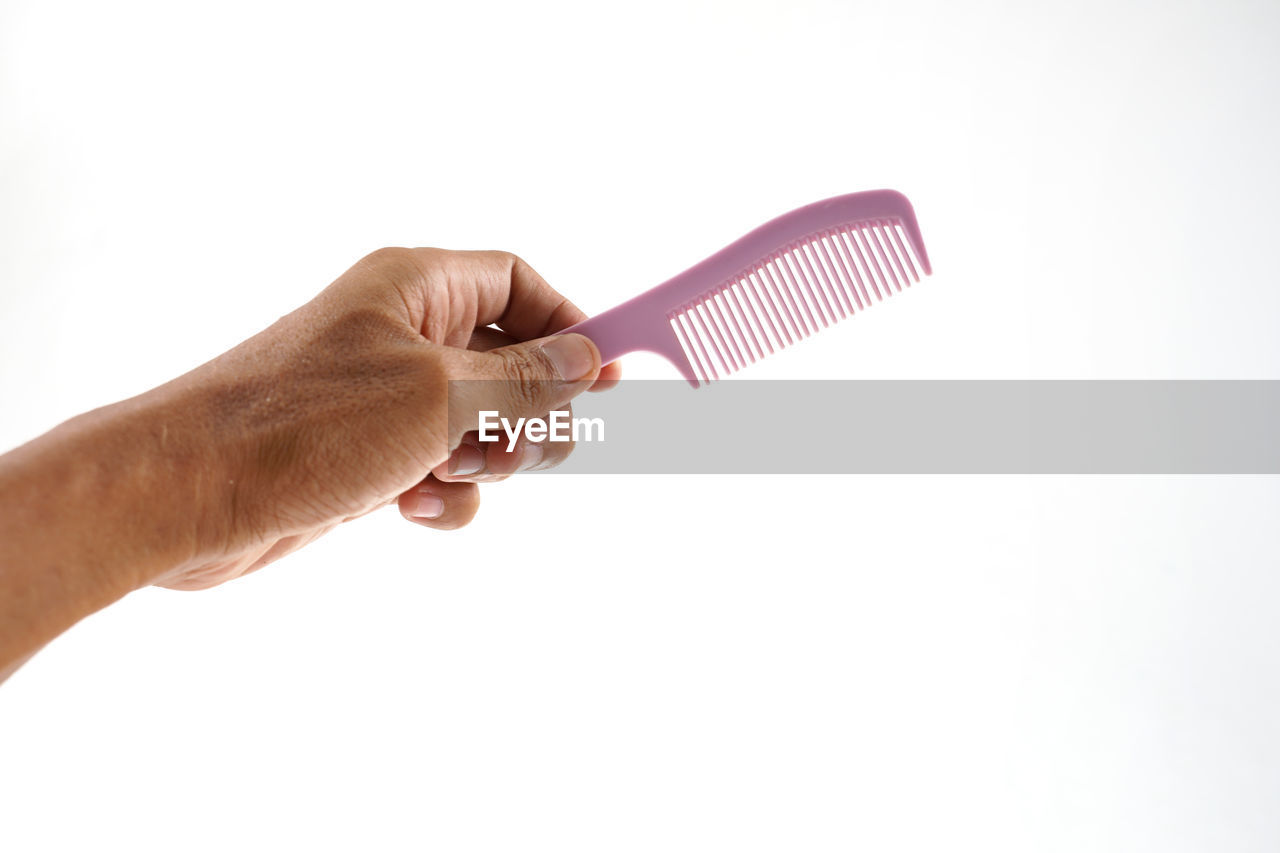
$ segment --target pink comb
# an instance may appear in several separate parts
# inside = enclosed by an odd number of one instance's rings
[[[918,280],[932,271],[911,204],[905,196],[891,189],[842,195],[805,206],[771,220],[720,251],[664,283],[564,331],[582,334],[594,340],[606,364],[631,351],[650,351],[668,358],[694,387],[733,372],[851,314]]]

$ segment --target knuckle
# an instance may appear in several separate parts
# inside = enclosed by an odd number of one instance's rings
[[[505,266],[512,267],[523,262],[518,256],[511,252],[504,250],[498,250],[488,250],[486,253],[491,259]]]
[[[412,250],[404,247],[382,247],[371,252],[364,257],[363,261],[368,264],[380,267],[384,266],[402,264],[408,262],[412,255]]]
[[[429,269],[439,264],[440,249],[416,249],[392,246],[380,248],[366,255],[360,265],[374,272],[384,279],[392,281],[411,281],[425,278]]]
[[[502,270],[513,279],[530,277],[534,272],[532,267],[520,256],[510,251],[494,249],[486,252],[487,259],[494,268]]]
[[[450,404],[452,388],[447,367],[437,353],[431,351],[423,358],[417,360],[414,379],[407,403],[401,407],[406,409],[417,426],[414,432],[421,444],[420,450],[422,466],[428,469],[433,468],[448,459],[450,451],[450,436],[459,425],[451,422],[458,419],[456,406]]]
[[[546,374],[546,367],[538,357],[523,349],[501,350],[501,355],[505,363],[505,375],[508,386],[508,393],[513,403],[526,409],[536,406],[544,398],[546,382],[542,377]]]

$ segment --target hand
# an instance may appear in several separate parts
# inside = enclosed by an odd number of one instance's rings
[[[604,389],[618,380],[618,365],[600,366],[597,348],[584,336],[546,337],[586,317],[515,255],[498,252],[453,252],[431,249],[383,249],[363,259],[309,303],[217,359],[155,391],[178,402],[173,406],[213,424],[219,482],[211,490],[221,497],[200,530],[194,557],[153,580],[159,585],[182,589],[206,588],[254,570],[302,546],[341,523],[398,500],[403,516],[432,528],[451,529],[468,523],[478,509],[478,483],[500,480],[523,467],[549,467],[562,461],[573,445],[541,443],[541,457],[523,441],[508,453],[505,442],[484,447],[464,432],[482,409],[500,410],[508,418],[542,416],[588,388]],[[505,380],[450,385],[460,379]]]

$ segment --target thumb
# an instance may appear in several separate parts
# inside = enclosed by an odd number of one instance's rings
[[[566,334],[537,339],[483,352],[455,349],[449,354],[459,362],[449,370],[449,446],[454,447],[466,432],[477,429],[481,411],[496,411],[508,419],[540,417],[590,388],[601,369],[601,357],[594,343],[580,334]]]

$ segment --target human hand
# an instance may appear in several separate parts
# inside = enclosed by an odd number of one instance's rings
[[[478,482],[498,481],[523,468],[555,466],[571,451],[571,443],[542,443],[536,452],[523,440],[508,452],[504,441],[484,448],[463,430],[482,409],[498,410],[510,418],[544,416],[584,390],[609,388],[619,377],[617,364],[601,367],[596,347],[583,336],[546,337],[586,317],[519,258],[502,252],[455,252],[433,249],[382,249],[361,260],[313,300],[234,349],[152,393],[172,402],[165,407],[180,428],[201,421],[215,458],[196,452],[215,473],[203,479],[207,494],[191,558],[153,581],[161,586],[184,589],[205,588],[252,571],[312,541],[335,526],[397,500],[403,516],[426,526],[450,530],[470,522],[478,507]],[[466,378],[503,381],[450,384]]]

